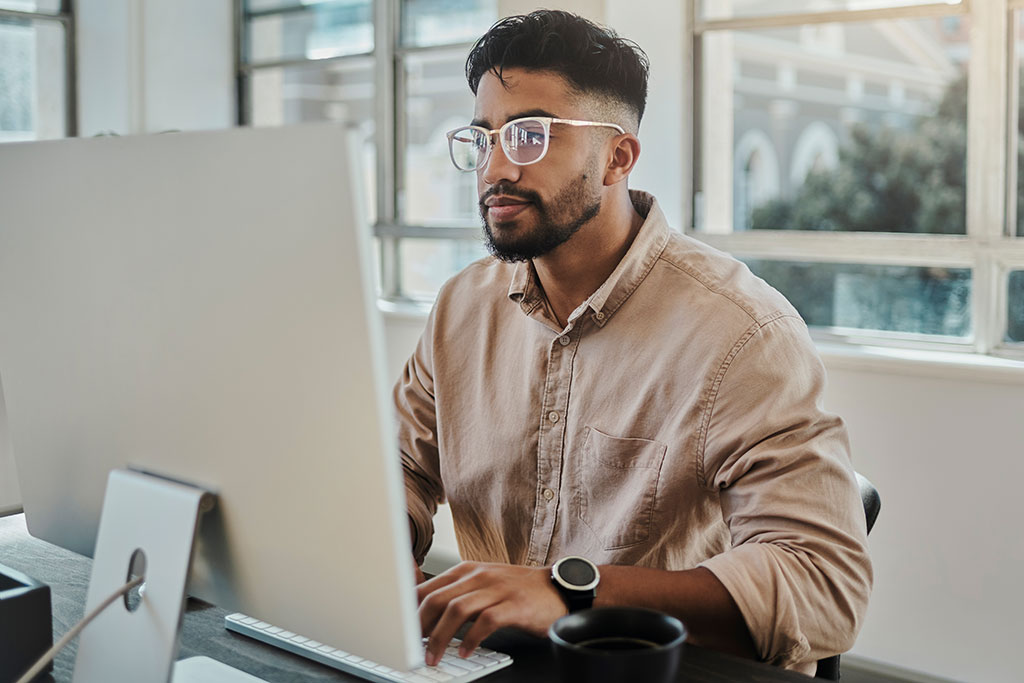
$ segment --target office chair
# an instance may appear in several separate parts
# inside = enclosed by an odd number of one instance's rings
[[[870,533],[880,510],[881,503],[879,493],[868,479],[859,473],[855,473],[865,513],[867,532]],[[835,655],[818,661],[815,678],[836,681],[840,680],[840,655]]]

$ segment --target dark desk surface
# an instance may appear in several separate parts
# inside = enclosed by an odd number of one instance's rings
[[[225,630],[223,624],[225,610],[190,599],[184,621],[179,658],[205,655],[262,678],[271,683],[362,680]],[[27,535],[23,514],[0,518],[0,564],[5,564],[51,586],[54,641],[82,618],[92,560]],[[809,681],[807,676],[691,646],[684,650],[679,680],[701,683]],[[511,654],[515,660],[513,666],[482,679],[488,683],[555,681],[547,641],[506,630],[487,641],[487,645]],[[57,656],[50,681],[71,682],[77,640],[73,642]]]

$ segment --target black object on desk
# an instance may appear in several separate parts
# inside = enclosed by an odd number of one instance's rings
[[[3,651],[0,657],[0,683],[13,683],[44,653],[52,646],[51,604],[50,587],[12,568],[0,564],[0,643]],[[52,670],[52,663],[46,670]]]

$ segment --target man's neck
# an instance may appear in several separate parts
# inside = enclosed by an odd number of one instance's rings
[[[614,270],[629,249],[644,220],[634,207],[626,192],[605,204],[601,212],[564,244],[553,251],[533,261],[539,280],[558,323],[564,327],[570,314],[595,292]]]

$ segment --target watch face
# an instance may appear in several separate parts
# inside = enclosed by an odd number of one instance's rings
[[[582,588],[589,586],[597,579],[597,573],[593,564],[581,558],[573,557],[569,557],[559,562],[558,569],[558,574],[569,586]]]

